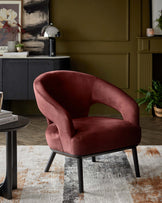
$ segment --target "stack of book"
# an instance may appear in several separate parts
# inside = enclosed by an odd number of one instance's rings
[[[3,125],[9,123],[14,122],[18,120],[18,116],[13,114],[12,113],[11,111],[3,110],[1,110],[0,113],[0,125]]]

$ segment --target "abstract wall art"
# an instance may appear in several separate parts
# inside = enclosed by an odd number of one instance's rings
[[[30,55],[47,55],[48,53],[48,40],[42,37],[41,35],[41,31],[43,27],[49,24],[49,0],[23,0],[23,28],[25,29],[25,33],[22,36],[22,40],[25,46],[25,50],[29,51]]]

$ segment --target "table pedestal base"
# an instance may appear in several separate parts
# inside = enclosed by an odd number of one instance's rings
[[[0,185],[0,196],[2,196],[8,199],[12,199],[12,189],[16,189],[17,187],[17,140],[16,131],[9,131],[11,132],[7,132],[6,137],[6,177],[3,183],[1,184]]]
[[[0,184],[0,196],[2,196],[6,198],[7,199],[12,199],[12,189],[11,191],[8,187],[8,182],[7,177],[4,182],[5,183]]]

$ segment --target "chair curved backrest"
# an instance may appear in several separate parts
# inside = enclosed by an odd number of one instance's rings
[[[42,74],[35,80],[34,85],[36,100],[37,98],[37,93],[40,92],[45,95],[50,97],[60,104],[69,114],[73,118],[84,117],[88,116],[89,109],[92,104],[97,103],[102,103],[107,105],[115,109],[120,112],[124,120],[126,120],[136,125],[139,125],[139,110],[138,106],[134,100],[121,90],[113,85],[98,78],[94,76],[87,74],[79,72],[71,71],[53,71]],[[42,110],[40,101],[38,98],[37,102],[39,106],[40,110]]]
[[[40,86],[40,88],[44,88],[45,91],[55,100],[62,106],[67,110],[72,118],[83,117],[88,116],[88,114],[89,108],[91,104],[91,100],[93,84],[95,80],[95,77],[93,76],[82,73],[71,71],[52,71],[41,75],[36,79],[35,84],[39,84],[36,88],[36,93]]]

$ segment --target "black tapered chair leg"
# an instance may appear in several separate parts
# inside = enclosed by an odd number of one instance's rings
[[[136,177],[140,177],[140,173],[139,168],[138,159],[136,147],[133,147],[132,150],[133,156],[134,164],[136,175]]]
[[[92,156],[92,162],[96,162],[96,157],[94,156]]]
[[[79,193],[83,193],[84,192],[83,179],[83,171],[82,158],[78,158],[77,161],[78,170],[78,174],[79,188]]]
[[[52,151],[51,155],[49,159],[45,169],[44,172],[48,172],[51,165],[55,157],[56,153]]]

